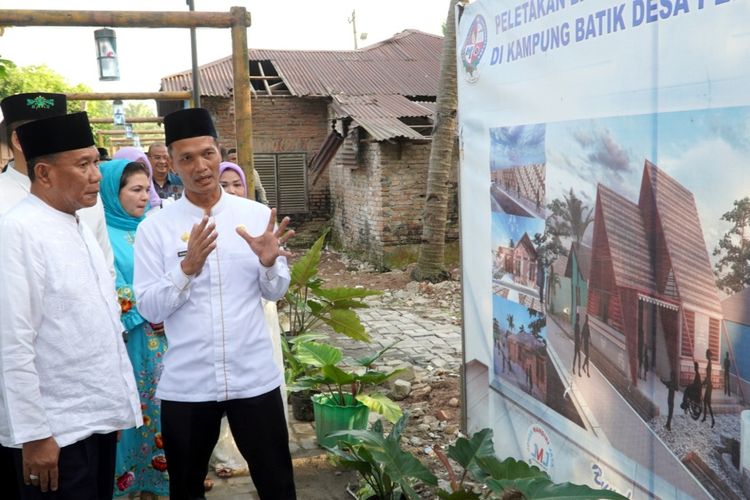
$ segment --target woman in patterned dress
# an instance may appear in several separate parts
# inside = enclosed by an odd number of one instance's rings
[[[125,430],[120,435],[117,448],[115,476],[115,496],[140,494],[141,499],[155,498],[168,495],[168,479],[160,429],[160,406],[154,395],[161,371],[162,361],[167,345],[162,325],[151,325],[139,315],[132,286],[133,270],[133,247],[137,227],[149,206],[149,194],[151,183],[148,167],[140,163],[119,159],[100,164],[102,176],[100,191],[105,211],[106,222],[115,260],[117,294],[121,307],[121,319],[124,329],[124,336],[140,396],[144,423],[143,427]]]

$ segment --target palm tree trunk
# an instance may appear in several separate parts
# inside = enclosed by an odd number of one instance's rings
[[[444,268],[445,240],[449,193],[449,182],[451,170],[453,166],[453,151],[455,142],[456,128],[457,95],[456,84],[456,57],[455,6],[459,0],[449,0],[450,5],[446,25],[441,64],[441,77],[439,86],[429,165],[426,197],[423,215],[423,229],[417,265],[412,273],[412,278],[421,281],[437,282],[446,279],[448,275]]]

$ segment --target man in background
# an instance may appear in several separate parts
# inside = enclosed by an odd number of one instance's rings
[[[162,143],[155,143],[150,145],[147,154],[153,170],[153,183],[158,195],[160,199],[165,199],[169,198],[178,199],[182,196],[183,188],[183,184],[179,176],[171,172],[168,151],[166,145]]]

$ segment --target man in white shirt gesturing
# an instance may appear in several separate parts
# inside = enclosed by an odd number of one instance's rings
[[[204,108],[178,110],[164,118],[166,142],[173,165],[184,184],[184,197],[140,223],[135,240],[134,288],[140,314],[153,323],[163,322],[169,345],[156,395],[162,402],[162,432],[170,482],[170,498],[174,500],[204,498],[204,481],[210,456],[219,436],[221,417],[226,414],[238,448],[248,462],[251,475],[261,499],[284,500],[296,498],[286,422],[279,388],[283,375],[273,359],[271,340],[266,330],[261,298],[274,301],[284,296],[290,280],[284,244],[295,233],[286,230],[288,217],[275,228],[276,212],[257,202],[224,193],[219,184],[219,164],[221,160],[213,120]]]

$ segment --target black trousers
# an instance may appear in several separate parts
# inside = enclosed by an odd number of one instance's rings
[[[20,491],[18,483],[15,463],[13,449],[2,446],[0,446],[0,484],[5,485],[2,489],[2,498],[10,500],[20,500]]]
[[[105,434],[95,434],[83,440],[61,448],[58,462],[59,478],[59,489],[55,492],[49,491],[43,494],[38,486],[24,485],[22,475],[22,454],[20,449],[13,450],[18,483],[21,489],[21,498],[25,500],[96,500],[111,499],[113,495],[115,467],[115,456],[117,441],[117,432]]]
[[[232,433],[239,450],[248,463],[251,477],[262,500],[295,500],[296,496],[291,457],[288,444],[288,434],[280,391],[279,388],[257,397],[216,402],[189,402],[161,401],[161,425],[170,483],[170,500],[192,500],[205,498],[204,481],[208,468],[209,459],[218,439],[222,415],[226,413]]]

